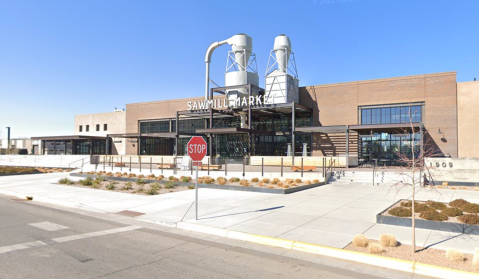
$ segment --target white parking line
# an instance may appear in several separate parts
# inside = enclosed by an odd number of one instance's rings
[[[68,227],[64,226],[54,223],[46,221],[47,222],[30,223],[29,225],[42,229],[48,231],[55,231],[59,230],[68,229]]]
[[[26,249],[36,247],[47,245],[45,242],[39,241],[34,241],[32,242],[28,242],[20,244],[13,245],[0,247],[0,254],[9,252],[13,251]]]
[[[81,234],[69,236],[54,238],[52,240],[59,243],[65,242],[82,239],[92,237],[105,235],[119,233],[134,230],[140,229],[142,227],[136,226],[127,226],[129,227],[125,227],[107,230],[95,232]]]

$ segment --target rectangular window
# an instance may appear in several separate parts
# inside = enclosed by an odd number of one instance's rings
[[[86,125],[86,132],[89,132],[89,125]]]
[[[416,123],[422,122],[422,105],[414,105],[412,106],[396,106],[392,107],[372,108],[360,108],[361,122],[362,125],[375,124],[388,124],[403,123],[407,123],[411,122]]]
[[[96,131],[100,131],[100,125],[98,124],[96,124]]]
[[[79,125],[79,132],[82,132],[83,129],[82,125]]]
[[[107,124],[104,124],[104,131],[107,131],[108,129],[108,128]]]

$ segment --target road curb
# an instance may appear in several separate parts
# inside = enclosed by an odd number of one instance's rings
[[[479,279],[479,274],[462,271],[404,260],[369,254],[313,244],[259,235],[252,234],[207,226],[182,222],[177,222],[177,228],[192,231],[221,236],[228,238],[261,244],[271,246],[285,248],[291,250],[299,251],[351,261],[410,273],[448,279],[452,278],[457,279]]]

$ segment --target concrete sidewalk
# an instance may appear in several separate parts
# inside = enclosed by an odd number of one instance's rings
[[[375,224],[375,215],[400,199],[410,198],[410,192],[407,188],[399,190],[386,186],[368,186],[361,184],[337,184],[327,185],[287,195],[282,195],[207,189],[199,189],[199,219],[195,221],[194,200],[194,190],[173,193],[154,196],[145,196],[54,184],[60,179],[68,175],[63,173],[44,174],[9,176],[0,177],[0,194],[22,197],[31,196],[36,201],[112,214],[125,211],[136,219],[176,227],[178,223],[198,224],[210,227],[280,238],[339,248],[343,248],[350,243],[354,235],[363,234],[372,239],[378,239],[380,234],[387,233],[394,234],[401,243],[411,244],[411,228]],[[454,248],[467,253],[473,253],[475,247],[479,247],[479,236],[466,235],[421,229],[416,229],[417,246],[430,246],[441,249]],[[448,202],[453,199],[462,198],[472,202],[479,202],[479,192],[460,190],[448,190],[440,189],[436,191],[420,191],[415,198],[419,200],[434,200]]]

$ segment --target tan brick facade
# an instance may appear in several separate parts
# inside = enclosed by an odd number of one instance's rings
[[[301,104],[312,107],[314,111],[313,118],[313,125],[331,126],[336,125],[359,125],[359,106],[371,105],[404,104],[419,102],[424,102],[425,106],[423,119],[425,127],[429,132],[433,141],[446,156],[458,157],[457,140],[457,109],[456,76],[455,72],[442,73],[371,80],[333,84],[300,87],[300,100]],[[318,149],[312,155],[320,155]],[[445,134],[438,134],[439,129]]]

